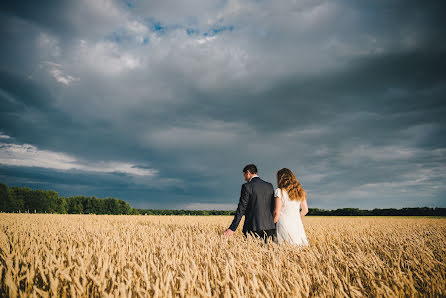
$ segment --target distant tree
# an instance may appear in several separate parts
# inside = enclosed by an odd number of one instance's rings
[[[16,187],[14,186],[9,189],[11,194],[14,198],[17,203],[19,212],[20,211],[26,211],[33,212],[33,210],[29,209],[27,202],[27,198],[29,197],[30,193],[32,190],[26,187]]]
[[[104,214],[120,214],[119,209],[120,207],[117,199],[113,198],[107,198],[103,200],[104,208]]]
[[[24,195],[24,200],[25,208],[31,212],[39,212],[37,213],[46,212],[45,208],[46,202],[42,199],[42,195],[41,191],[34,191],[30,189],[25,189],[23,193]]]
[[[5,212],[14,212],[18,211],[19,205],[18,207],[18,203],[15,199],[15,198],[6,185],[2,183],[0,183],[0,211]]]
[[[96,208],[94,203],[93,198],[87,197],[83,197],[82,195],[82,199],[83,209],[85,214],[94,213],[96,212],[95,208]]]
[[[75,197],[70,197],[66,198],[67,206],[67,212],[71,214],[80,214],[84,213],[83,204],[85,197],[81,196],[77,196]]]
[[[132,215],[140,215],[139,211],[137,209],[133,208],[131,208],[131,210],[129,214]]]
[[[68,209],[67,200],[63,197],[57,197],[57,202],[56,207],[57,205],[56,213],[64,214],[68,213],[67,210]]]
[[[329,215],[329,211],[327,210],[315,208],[309,208],[309,212],[308,215],[320,216]]]
[[[122,200],[118,200],[119,207],[120,211],[120,214],[130,214],[132,213],[132,209],[131,207],[126,201]]]
[[[43,212],[56,213],[66,213],[66,202],[63,198],[59,198],[58,193],[52,190],[46,191],[42,191],[38,190],[39,196],[42,201],[42,206]]]
[[[361,211],[357,208],[341,208],[343,209],[338,209],[334,211],[333,212],[334,215],[339,216],[357,216],[362,215]]]

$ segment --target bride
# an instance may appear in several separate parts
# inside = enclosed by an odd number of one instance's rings
[[[279,243],[285,242],[305,246],[309,245],[304,229],[301,218],[308,213],[308,207],[306,199],[306,193],[290,169],[284,168],[277,172],[277,182],[278,188],[276,189],[274,194],[275,198],[274,221],[276,223],[277,239]]]

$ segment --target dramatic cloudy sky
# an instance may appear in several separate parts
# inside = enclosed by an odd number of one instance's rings
[[[257,163],[260,176],[275,184],[275,172],[284,166],[292,169],[307,191],[310,207],[330,209],[345,207],[374,208],[428,206],[446,207],[446,29],[444,1],[301,1],[203,0],[181,1],[113,1],[109,0],[27,1],[18,0],[0,2],[0,181],[10,186],[26,186],[36,189],[53,189],[63,196],[78,195],[111,196],[126,200],[135,208],[235,209],[243,180],[242,169],[246,163]]]

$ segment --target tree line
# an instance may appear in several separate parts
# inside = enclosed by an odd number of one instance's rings
[[[419,207],[414,208],[407,208],[397,209],[393,208],[381,209],[364,210],[356,208],[345,208],[333,210],[328,210],[313,208],[309,208],[309,213],[306,215],[323,216],[446,216],[446,208],[439,208]]]
[[[395,208],[383,209],[363,210],[356,208],[345,208],[333,210],[329,210],[314,208],[309,208],[308,216],[446,216],[446,208],[439,208],[420,207],[416,208],[411,208],[393,209]],[[228,211],[220,210],[179,210],[157,209],[137,209],[139,214],[146,215],[219,215],[235,215],[235,210]]]
[[[6,184],[0,183],[0,212],[6,212],[10,213],[15,212],[44,213],[77,214],[138,214],[138,212],[125,201],[114,198],[107,198],[103,199],[89,196],[60,197],[57,192],[50,190],[33,190],[27,187],[14,187],[8,188]]]
[[[57,192],[50,190],[35,190],[25,187],[13,187],[9,188],[6,184],[0,183],[0,212],[6,212],[10,213],[15,212],[75,214],[131,214],[135,215],[139,214],[144,215],[200,215],[204,216],[211,215],[234,215],[236,210],[179,210],[157,209],[136,209],[131,207],[126,201],[113,198],[107,198],[103,199],[92,196],[84,196],[60,197]],[[364,210],[356,208],[345,208],[333,210],[329,210],[314,208],[309,208],[308,216],[446,216],[446,208],[438,208],[421,207],[417,208],[411,208],[393,209],[395,208],[382,209]]]

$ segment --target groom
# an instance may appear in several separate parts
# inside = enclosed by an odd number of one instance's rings
[[[227,236],[231,236],[237,228],[243,215],[245,215],[245,220],[243,228],[243,232],[246,237],[248,233],[263,238],[266,242],[268,237],[275,238],[276,231],[275,224],[273,220],[274,200],[274,191],[273,186],[271,183],[261,180],[257,174],[257,168],[254,164],[250,164],[244,167],[243,172],[244,178],[247,183],[242,185],[240,198],[237,210],[232,223],[228,229],[223,233]]]

